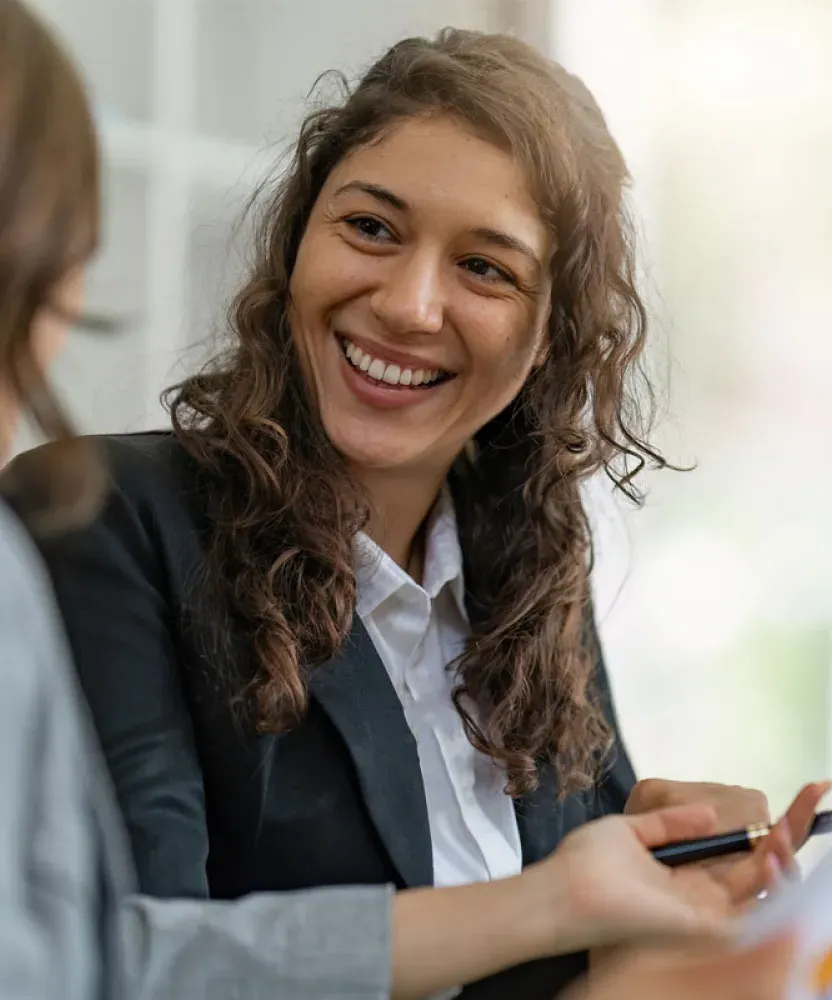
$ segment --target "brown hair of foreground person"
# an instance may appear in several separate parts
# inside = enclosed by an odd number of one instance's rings
[[[61,440],[61,447],[50,451],[48,463],[37,454],[18,464],[3,490],[27,497],[22,512],[41,531],[65,527],[91,514],[104,484],[93,448],[89,441],[74,440],[71,427],[43,372],[58,347],[64,330],[78,318],[68,302],[77,300],[80,270],[96,250],[99,231],[99,156],[96,135],[82,83],[68,58],[51,36],[17,0],[0,0],[0,370],[11,406],[29,413],[45,436]]]

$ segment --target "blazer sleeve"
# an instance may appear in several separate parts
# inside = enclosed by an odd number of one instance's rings
[[[20,526],[11,520],[0,502],[0,670],[3,674],[0,701],[0,996],[22,1000],[43,1000],[60,995],[68,1000],[84,1000],[94,994],[98,968],[96,912],[97,875],[93,847],[93,827],[87,806],[81,731],[73,711],[72,689],[64,673],[67,658],[47,581],[33,549]]]
[[[203,780],[176,655],[174,614],[166,590],[167,576],[159,546],[153,542],[153,511],[141,498],[154,488],[136,481],[149,475],[126,454],[110,458],[113,483],[104,511],[91,526],[40,545],[49,570],[77,668],[130,837],[142,891],[151,895],[202,898],[209,896],[206,869],[208,843]]]
[[[0,536],[0,661],[3,689],[0,705],[0,995],[19,997],[23,1000],[46,1000],[54,986],[48,971],[53,943],[31,902],[29,845],[32,841],[32,819],[38,812],[37,797],[40,791],[37,739],[42,733],[43,698],[41,654],[19,599],[19,563],[10,561],[7,547]]]
[[[349,1000],[387,1000],[391,986],[392,910],[393,888],[388,886],[326,888],[276,894],[257,894],[232,902],[201,902],[131,897],[122,909],[121,925],[125,949],[126,996],[140,1000],[159,997],[214,996],[246,998],[279,997],[314,1000],[321,997]]]

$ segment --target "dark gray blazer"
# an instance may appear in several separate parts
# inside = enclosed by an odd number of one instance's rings
[[[109,782],[74,677],[48,581],[33,546],[5,504],[0,501],[0,996],[5,1000],[200,1000],[204,999],[267,1000],[381,1000],[389,995],[391,891],[386,885],[255,896],[232,903],[158,900],[131,894],[136,888],[126,839]],[[91,615],[107,609],[90,606]]]
[[[206,587],[204,540],[210,516],[197,469],[170,432],[101,439],[113,484],[107,508],[94,527],[43,548],[82,682],[126,822],[142,891],[161,898],[234,900],[253,892],[302,890],[325,886],[427,886],[433,881],[430,833],[417,749],[391,681],[357,615],[348,643],[332,661],[310,671],[310,707],[302,723],[284,736],[261,735],[238,721],[216,668],[225,643],[217,643]],[[538,790],[515,803],[525,866],[549,855],[571,828],[608,813],[622,810],[635,776],[619,743],[604,781],[590,793],[559,800],[553,772],[545,769]],[[569,956],[526,965],[465,989],[466,997],[550,998],[585,967],[585,956]],[[224,635],[243,671],[252,662],[249,638],[239,629]],[[600,653],[596,679],[611,722],[616,724]],[[331,960],[323,946],[318,959]]]

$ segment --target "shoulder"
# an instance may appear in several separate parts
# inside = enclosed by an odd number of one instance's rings
[[[74,646],[77,641],[78,622],[88,624],[100,615],[102,606],[120,601],[124,611],[136,615],[142,599],[161,611],[181,602],[202,561],[206,512],[205,494],[199,484],[196,464],[170,432],[88,438],[99,450],[107,476],[106,492],[100,512],[89,522],[66,531],[46,536],[33,529],[32,536],[44,561]],[[25,510],[28,478],[26,463],[43,468],[51,446],[47,445],[17,457],[8,471],[16,496],[14,505]]]
[[[100,450],[108,473],[112,489],[135,504],[168,504],[175,498],[182,498],[192,494],[197,484],[197,465],[171,431],[160,431],[125,435],[101,436],[92,439]]]
[[[129,533],[188,532],[202,519],[202,498],[197,465],[171,431],[89,437],[85,439],[95,447],[103,464],[106,477],[106,491],[103,509],[94,524],[94,530],[109,525]],[[37,492],[26,484],[37,483],[38,472],[48,465],[53,449],[57,460],[59,444],[48,443],[17,456],[0,479],[9,489],[9,500],[24,513],[28,497]],[[85,534],[84,529],[73,529],[65,533],[69,538]]]
[[[129,434],[90,436],[84,439],[95,447],[104,463],[110,486],[118,492],[138,500],[145,494],[155,494],[161,485],[167,491],[175,493],[191,487],[196,476],[196,464],[170,430]],[[17,455],[3,474],[3,479],[10,479],[13,472],[16,480],[25,484],[27,480],[26,471],[29,466],[44,465],[52,453],[58,455],[61,445],[57,442],[50,442]]]
[[[174,487],[195,471],[195,464],[172,431],[167,430],[118,435],[104,435],[93,438],[102,450],[109,469],[120,485],[139,487],[149,476],[156,480],[164,479]]]
[[[101,437],[94,439],[101,450],[110,481],[111,503],[129,507],[148,529],[166,535],[188,533],[203,527],[206,515],[206,492],[198,465],[171,431]]]

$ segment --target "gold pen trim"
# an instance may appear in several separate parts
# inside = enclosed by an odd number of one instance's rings
[[[748,838],[749,844],[753,845],[767,836],[771,830],[771,825],[764,823],[752,825],[746,828],[746,834]]]

